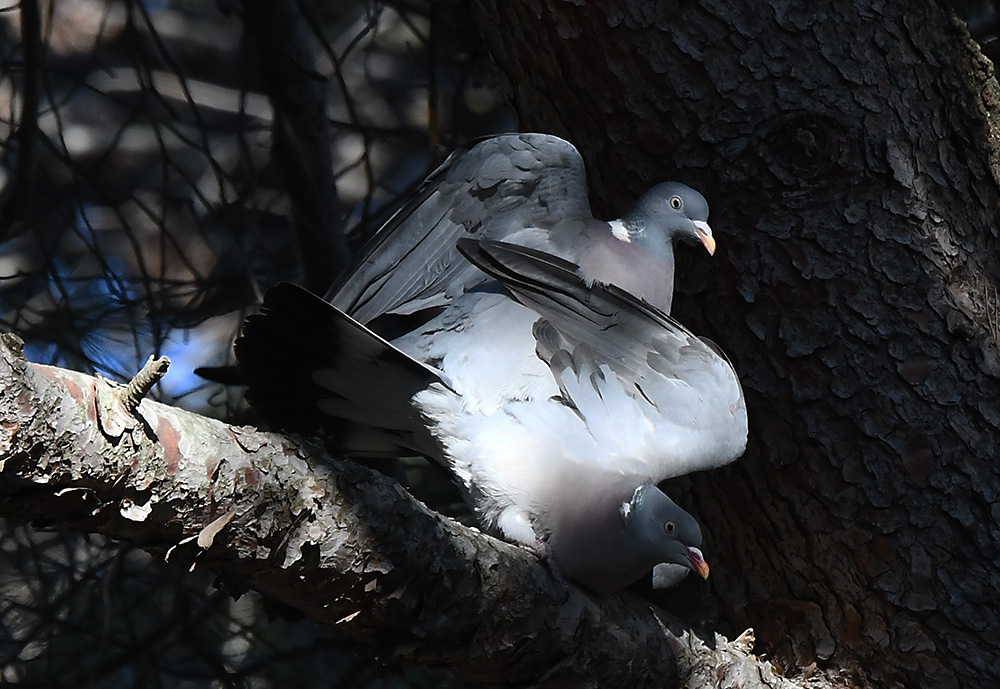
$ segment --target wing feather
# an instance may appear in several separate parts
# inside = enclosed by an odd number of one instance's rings
[[[518,301],[537,312],[543,321],[535,324],[536,351],[549,365],[563,395],[585,421],[589,431],[598,438],[598,444],[610,448],[625,442],[636,448],[630,469],[658,480],[726,464],[742,455],[747,437],[747,415],[741,387],[733,366],[715,347],[698,338],[671,317],[613,285],[586,284],[572,263],[530,248],[498,242],[459,240],[459,249],[482,270],[501,282]]]
[[[441,306],[486,278],[460,257],[455,244],[461,236],[504,241],[516,233],[539,230],[537,242],[544,245],[545,230],[556,224],[577,219],[591,219],[583,161],[573,145],[557,137],[541,134],[514,134],[488,138],[468,150],[453,153],[423,184],[414,197],[396,212],[363,249],[354,268],[344,272],[327,295],[330,302],[365,325],[382,314],[407,314],[421,308]]]

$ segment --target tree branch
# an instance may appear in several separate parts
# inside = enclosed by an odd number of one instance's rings
[[[598,599],[560,584],[525,550],[497,541],[430,511],[390,480],[355,463],[335,461],[307,441],[230,425],[143,399],[134,414],[125,409],[114,383],[78,373],[25,361],[18,338],[0,334],[0,515],[112,536],[157,552],[209,566],[229,583],[254,589],[332,627],[343,639],[391,648],[395,658],[447,667],[469,683],[489,685],[536,683],[540,686],[672,686],[679,670],[672,654],[680,655],[684,677],[698,679],[687,686],[720,686],[723,681],[739,676],[745,687],[792,687],[737,646],[716,635],[710,649],[666,614],[630,593]]]

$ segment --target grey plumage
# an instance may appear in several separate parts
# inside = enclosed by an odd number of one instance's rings
[[[455,244],[460,237],[507,242],[536,248],[577,264],[585,280],[613,283],[669,313],[673,294],[673,242],[679,240],[700,242],[712,253],[716,246],[707,222],[708,204],[699,192],[676,182],[663,183],[647,191],[619,221],[607,222],[594,219],[588,199],[583,160],[573,145],[557,137],[543,134],[508,134],[484,140],[468,150],[452,154],[364,248],[353,269],[346,271],[328,293],[329,301],[365,325],[383,314],[402,314],[445,305],[484,280],[484,276],[459,258]]]
[[[736,373],[714,346],[694,336],[666,314],[672,289],[672,241],[684,235],[713,248],[704,198],[686,187],[666,186],[646,194],[620,222],[609,224],[592,219],[583,186],[583,166],[573,146],[552,137],[520,135],[491,139],[444,163],[419,194],[378,234],[352,271],[333,289],[331,305],[292,285],[280,285],[266,295],[261,314],[249,318],[236,349],[253,404],[283,425],[299,430],[324,427],[348,455],[392,457],[407,452],[423,454],[448,465],[486,530],[531,548],[545,544],[563,575],[601,593],[619,590],[661,563],[673,563],[707,576],[697,522],[653,485],[665,478],[725,464],[741,455],[746,441],[746,409]],[[386,340],[377,335],[381,318],[423,312]],[[642,274],[652,266],[670,270],[665,289],[661,273]],[[636,284],[660,285],[643,292]]]
[[[395,457],[411,454],[432,454],[436,447],[423,425],[419,412],[412,405],[413,396],[435,382],[447,388],[447,382],[441,372],[413,359],[322,299],[297,286],[284,282],[269,289],[259,312],[248,317],[234,346],[240,372],[249,384],[247,399],[264,419],[286,430],[307,434],[326,433],[337,451],[355,457]]]
[[[565,261],[530,249],[497,243],[463,241],[459,247],[486,272],[503,283],[536,319],[532,329],[537,361],[549,367],[550,380],[539,374],[528,398],[507,395],[508,401],[495,408],[498,397],[476,389],[477,404],[429,389],[414,398],[427,417],[457,475],[470,490],[482,521],[505,537],[526,545],[547,537],[556,560],[567,576],[596,591],[614,590],[629,583],[663,561],[695,568],[692,560],[669,554],[675,538],[655,530],[643,541],[616,521],[614,506],[622,504],[639,485],[728,463],[741,455],[746,443],[746,409],[738,380],[728,361],[669,317],[614,286],[586,285]],[[488,367],[489,357],[449,361],[441,360],[450,377],[455,372],[457,393],[473,378],[462,373]],[[463,351],[462,338],[477,338],[474,323],[471,331],[429,337],[442,349]],[[648,492],[677,509],[675,521],[694,521],[652,485]],[[497,307],[515,319],[522,313],[508,301]],[[514,319],[507,321],[516,332],[526,327]],[[685,546],[700,546],[700,533]]]
[[[734,460],[742,451],[746,437],[746,412],[737,378],[727,362],[673,320],[614,286],[587,285],[565,261],[532,250],[504,244],[463,242],[461,248],[511,292],[470,291],[421,328],[389,344],[330,306],[328,317],[299,325],[303,338],[346,330],[336,341],[370,338],[358,348],[371,354],[353,357],[347,371],[340,356],[309,363],[308,385],[318,410],[334,411],[332,429],[371,456],[380,447],[391,457],[401,446],[431,455],[451,468],[487,530],[532,548],[547,541],[563,575],[601,593],[620,589],[664,560],[697,570],[698,528],[666,532],[665,523],[695,523],[651,483]],[[276,328],[286,336],[293,323],[277,318],[273,291],[265,298],[265,311],[249,321],[237,348],[243,362]],[[399,381],[381,375],[379,385],[365,384],[367,367],[380,362],[400,369]],[[276,290],[285,311],[289,302],[317,300],[303,290],[285,284]],[[641,492],[671,518],[648,517],[641,503],[631,504],[638,488],[650,484]],[[407,395],[420,386],[409,402],[419,415],[397,412]],[[379,412],[377,399],[383,398],[393,414]],[[285,359],[271,351],[272,368]],[[641,367],[643,356],[657,365]],[[396,439],[397,448],[381,439]]]

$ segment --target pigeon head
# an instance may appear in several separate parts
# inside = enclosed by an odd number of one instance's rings
[[[701,243],[710,254],[714,254],[716,244],[707,221],[709,210],[707,202],[699,192],[685,185],[674,182],[666,182],[653,187],[644,194],[621,220],[628,235],[628,241],[653,247],[670,247],[675,239]]]
[[[645,482],[636,489],[630,500],[621,505],[621,514],[624,524],[625,537],[631,544],[650,564],[669,563],[685,566],[706,579],[709,574],[709,568],[698,548],[702,541],[700,528],[695,519],[677,505],[651,482]]]

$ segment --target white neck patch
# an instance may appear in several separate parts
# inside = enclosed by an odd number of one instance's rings
[[[613,236],[620,241],[630,243],[631,239],[628,230],[622,221],[618,220],[614,220],[609,222]]]
[[[626,502],[621,503],[620,508],[620,514],[624,521],[631,513],[635,502],[639,493],[646,484],[640,484],[635,490],[630,500]]]
[[[630,502],[623,502],[620,506],[620,513],[623,520],[627,519],[632,509]]]

